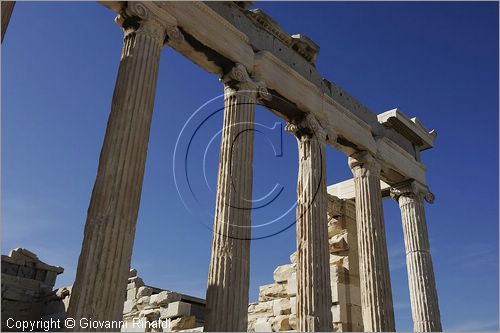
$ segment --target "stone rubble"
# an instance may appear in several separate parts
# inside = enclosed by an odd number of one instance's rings
[[[328,202],[328,228],[330,255],[330,272],[331,278],[333,331],[363,331],[363,324],[361,314],[361,299],[359,285],[359,271],[354,200],[342,200],[329,195]],[[248,332],[270,332],[293,331],[297,329],[296,304],[297,285],[296,272],[296,251],[290,255],[290,263],[277,267],[273,274],[274,283],[260,286],[258,302],[249,304],[248,311]]]
[[[131,268],[129,276],[127,288],[127,297],[124,304],[123,315],[123,320],[127,323],[127,327],[122,329],[122,331],[136,332],[145,331],[133,326],[134,318],[148,322],[154,322],[159,320],[162,324],[157,332],[184,331],[195,331],[199,332],[203,331],[205,301],[201,299],[162,289],[146,286],[141,278],[137,276],[137,271]]]
[[[62,267],[52,266],[40,261],[36,255],[26,249],[20,248],[16,248],[7,255],[1,255],[1,289],[2,293],[1,300],[1,331],[7,331],[6,321],[9,317],[18,320],[43,320],[52,318],[56,320],[65,317],[65,308],[62,300],[65,296],[65,291],[53,290],[57,276],[65,270]]]

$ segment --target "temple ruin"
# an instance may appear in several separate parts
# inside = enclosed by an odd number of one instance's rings
[[[412,314],[415,331],[441,331],[441,323],[425,215],[424,201],[432,203],[434,198],[426,181],[426,169],[420,158],[421,152],[432,147],[437,133],[428,130],[415,118],[408,118],[398,108],[376,115],[337,85],[321,76],[315,66],[320,47],[303,34],[290,35],[262,10],[251,8],[253,2],[186,2],[102,1],[102,6],[117,13],[116,22],[124,34],[122,53],[107,127],[89,208],[75,282],[71,289],[56,292],[59,301],[67,305],[63,314],[76,320],[89,317],[101,321],[143,319],[168,321],[177,330],[238,331],[395,331],[395,326],[382,201],[383,197],[392,197],[400,206],[403,226]],[[203,69],[219,77],[224,95],[224,125],[222,133],[211,259],[205,300],[145,286],[130,266],[161,52],[164,47],[171,47]],[[296,137],[299,151],[296,212],[297,248],[290,261],[273,272],[274,283],[261,287],[258,303],[249,304],[250,250],[251,230],[250,211],[252,194],[253,124],[256,104],[260,104],[287,122],[286,131]],[[34,286],[37,302],[45,302],[46,291],[50,294],[57,269],[39,264],[32,253],[16,251],[1,260],[10,264],[5,271],[2,264],[2,311],[11,311],[3,300],[8,290],[9,276],[46,285]],[[327,187],[325,153],[327,145],[343,152],[354,178]],[[2,41],[13,6],[2,2]]]

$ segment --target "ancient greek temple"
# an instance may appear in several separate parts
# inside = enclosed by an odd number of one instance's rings
[[[261,105],[287,122],[286,132],[296,137],[299,151],[297,189],[296,232],[296,293],[293,299],[298,331],[332,331],[332,299],[329,230],[329,195],[353,202],[354,229],[362,326],[365,331],[395,331],[395,325],[382,199],[389,196],[399,204],[403,228],[411,307],[415,331],[441,331],[440,315],[426,222],[424,201],[432,203],[434,198],[426,181],[426,169],[420,158],[421,151],[432,148],[436,133],[428,130],[415,118],[408,118],[398,108],[376,115],[334,83],[322,77],[315,66],[320,47],[303,34],[291,35],[281,29],[273,19],[259,9],[248,9],[251,3],[238,1],[224,2],[102,2],[102,6],[117,13],[116,23],[123,31],[123,47],[107,127],[85,225],[84,238],[67,316],[77,319],[91,316],[94,320],[122,320],[124,306],[124,292],[127,288],[157,82],[160,57],[163,48],[171,47],[208,72],[218,76],[224,93],[224,124],[221,143],[212,249],[207,286],[204,331],[247,331],[249,304],[251,209],[252,188],[253,124],[256,105]],[[327,145],[344,153],[353,176],[351,180],[327,187],[325,153]],[[14,3],[2,2],[2,41]]]

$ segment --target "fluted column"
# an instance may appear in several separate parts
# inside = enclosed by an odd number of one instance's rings
[[[380,184],[380,164],[367,152],[360,152],[349,157],[349,163],[354,177],[355,187],[356,218],[358,238],[360,284],[363,322],[365,331],[395,331],[395,325],[389,267]]]
[[[14,1],[1,1],[1,41],[3,42],[4,37],[14,8],[16,2]]]
[[[401,211],[402,220],[406,253],[406,259],[412,314],[414,325],[414,331],[419,332],[438,331],[442,330],[438,300],[427,229],[424,205],[424,198],[429,202],[433,202],[434,196],[428,191],[427,187],[421,185],[415,181],[409,181],[391,188],[391,196],[398,201]]]
[[[213,232],[211,260],[209,270],[205,314],[205,331],[247,331],[248,314],[251,224],[254,121],[256,98],[261,97],[268,98],[267,90],[256,83],[250,78],[244,66],[238,64],[226,75],[222,79],[224,86],[224,120],[220,152],[217,193]]]
[[[160,56],[165,37],[165,27],[152,17],[144,5],[130,1],[126,10],[116,18],[117,23],[121,25],[124,32],[124,42],[103,145],[100,156],[98,170],[88,210],[83,242],[68,312],[68,316],[76,319],[89,318],[96,320],[121,320],[126,290],[141,194],[157,79]],[[83,330],[78,325],[73,329],[77,331]]]
[[[327,211],[326,173],[325,158],[325,132],[312,115],[308,115],[302,122],[288,125],[286,129],[297,137],[299,153],[299,167],[297,191],[296,229],[297,255],[297,331],[333,331],[333,325],[331,308],[332,304],[330,274]]]

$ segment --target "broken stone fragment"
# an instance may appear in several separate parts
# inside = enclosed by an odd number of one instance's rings
[[[164,306],[170,304],[168,303],[176,302],[181,300],[181,295],[177,293],[168,291],[163,291],[158,294],[154,295],[155,297],[151,299],[151,304],[154,306]]]
[[[259,288],[259,301],[263,301],[274,300],[274,299],[287,297],[286,284],[278,284],[274,283],[272,284],[264,285]]]
[[[134,310],[136,310],[136,305],[135,300],[128,300],[124,302],[123,314],[126,314],[133,311]]]
[[[249,320],[255,319],[261,317],[273,316],[273,302],[275,301],[267,301],[265,302],[253,303],[249,305],[248,312],[248,316]]]
[[[294,252],[290,255],[290,261],[292,264],[296,264],[297,260],[297,253],[296,251]]]
[[[144,286],[138,288],[136,297],[139,298],[146,296],[151,296],[152,294],[152,289],[148,287]]]
[[[290,326],[292,330],[296,330],[297,328],[297,319],[295,314],[293,314],[289,316],[289,326]]]
[[[140,298],[137,301],[136,305],[138,310],[142,310],[148,306],[149,306],[149,304],[150,296],[144,296]]]
[[[272,332],[272,328],[270,322],[269,322],[267,317],[261,317],[256,320],[254,328],[255,330],[255,332]]]
[[[170,323],[170,330],[175,331],[181,330],[190,329],[195,327],[196,320],[195,316],[184,316],[186,317],[182,317],[175,319],[173,319]]]
[[[166,318],[176,318],[190,315],[191,308],[191,304],[184,302],[178,301],[169,304],[167,310]]]
[[[335,235],[331,238],[330,237],[329,243],[330,253],[335,253],[344,251],[348,249],[347,238],[347,233],[343,233]]]
[[[283,315],[287,315],[291,314],[291,309],[290,300],[287,298],[282,298],[273,301],[273,315],[276,316]]]
[[[137,288],[132,288],[127,290],[127,300],[132,300],[136,298]]]
[[[284,331],[288,331],[292,329],[289,322],[289,316],[287,315],[281,315],[274,317],[271,322],[272,330],[275,332]]]
[[[275,282],[279,283],[287,281],[295,271],[295,265],[293,264],[288,264],[286,265],[278,266],[274,271],[273,275]]]

